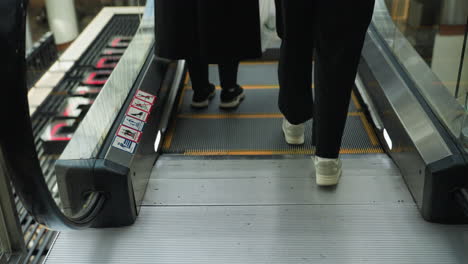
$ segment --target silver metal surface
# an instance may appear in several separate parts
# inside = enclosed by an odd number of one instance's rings
[[[249,160],[192,160],[160,159],[157,163],[150,180],[143,205],[161,205],[165,206],[182,205],[264,205],[273,204],[277,205],[298,204],[378,204],[391,202],[396,203],[408,202],[412,204],[412,199],[398,170],[382,155],[368,157],[364,156],[362,160],[356,158],[344,159],[343,164],[345,171],[340,184],[336,189],[331,189],[318,188],[315,183],[314,170],[312,159]]]
[[[140,27],[120,61],[108,80],[91,108],[77,130],[61,156],[61,159],[67,160],[78,159],[85,159],[95,157],[115,119],[121,107],[140,72],[142,67],[148,56],[154,41],[154,32],[147,30],[148,24],[154,23],[154,16],[153,12],[145,12]],[[149,4],[147,8],[152,7]]]
[[[431,108],[445,124],[453,135],[460,139],[462,126],[464,118],[467,114],[461,105],[456,101],[433,71],[421,57],[406,38],[395,25],[389,13],[384,0],[377,0],[374,11],[373,24],[378,30],[381,35],[392,49],[394,53],[409,74],[419,90],[431,107]]]
[[[3,155],[3,151],[0,147],[0,256],[5,252],[5,256],[20,255],[26,251],[23,234],[19,221],[15,203],[12,193],[11,184],[11,180],[6,162]]]
[[[177,98],[178,90],[181,84],[181,81],[183,81],[183,76],[186,63],[184,60],[182,60],[178,62],[175,76],[171,87],[169,88],[171,89],[167,100],[165,110],[162,117],[161,122],[162,123],[161,128],[162,133],[165,134],[169,125],[169,122],[176,99]]]
[[[413,196],[417,202],[418,206],[422,206],[425,182],[425,170],[426,164],[441,159],[450,155],[446,146],[437,149],[443,142],[427,116],[424,112],[416,99],[396,71],[391,65],[387,58],[382,55],[381,48],[376,45],[369,34],[365,43],[362,55],[366,63],[360,66],[360,74],[362,78],[368,78],[364,80],[370,97],[374,104],[379,117],[381,118],[383,127],[387,132],[394,148],[389,150],[402,172],[410,189]],[[430,135],[434,135],[434,140],[430,137],[424,138],[418,138],[422,135],[425,135],[428,131]],[[379,86],[371,86],[366,84],[376,82]],[[366,72],[366,64],[369,68],[370,74]],[[423,147],[418,150],[416,144]],[[424,149],[425,160],[422,157]],[[371,77],[367,75],[376,75]]]
[[[139,208],[146,192],[149,178],[151,173],[149,169],[153,166],[158,154],[156,143],[157,135],[160,134],[160,139],[164,137],[165,131],[168,125],[169,119],[175,100],[177,93],[183,79],[185,61],[178,61],[169,67],[175,68],[174,74],[166,77],[172,80],[169,86],[160,87],[155,83],[164,83],[157,79],[157,74],[154,66],[156,63],[153,56],[152,66],[148,67],[148,72],[143,74],[148,77],[143,79],[139,85],[139,89],[151,93],[152,91],[146,89],[159,89],[164,90],[171,89],[167,96],[169,97],[164,105],[164,111],[160,120],[154,118],[150,118],[142,131],[143,135],[138,145],[134,154],[127,153],[113,147],[109,147],[104,159],[108,160],[129,168],[132,179],[132,183],[136,205]],[[159,147],[162,143],[162,140],[159,140]],[[152,114],[157,115],[154,111]]]
[[[451,152],[443,139],[422,107],[413,93],[402,78],[399,72],[395,69],[390,60],[382,51],[382,47],[378,46],[375,34],[370,30],[367,39],[364,45],[363,56],[381,88],[386,100],[389,102],[391,109],[398,116],[399,122],[401,122],[418,151],[427,164],[433,163],[451,155]],[[385,113],[379,113],[380,116],[385,116]],[[380,107],[384,106],[381,103]]]
[[[264,188],[265,182],[254,181],[248,190],[234,182],[252,179],[310,179],[310,159],[260,160],[228,160],[224,161],[179,159],[167,156],[159,161],[156,167],[157,172],[152,174],[152,181],[165,181],[164,189],[177,191],[181,180],[195,180],[192,193],[198,192],[199,196],[212,197],[215,202],[225,189],[210,188],[202,189],[200,184],[208,179],[215,181],[223,179],[232,181],[224,183],[234,191],[230,192],[232,201],[241,201],[253,191],[263,199],[264,204],[227,205],[213,203],[208,206],[192,203],[187,199],[184,205],[143,206],[136,223],[131,228],[88,230],[81,232],[61,232],[45,262],[49,264],[100,263],[217,263],[323,263],[424,264],[463,264],[468,260],[468,226],[446,226],[427,223],[420,216],[414,202],[407,200],[408,192],[391,184],[369,185],[367,190],[352,190],[346,186],[353,184],[351,180],[379,178],[395,179],[400,178],[396,169],[388,157],[380,155],[344,156],[345,176],[337,189],[322,190],[319,197],[303,204],[278,205],[272,194],[310,197],[317,196],[317,189],[312,183],[306,188],[290,189],[286,181],[274,188]],[[395,193],[376,203],[359,196],[368,196],[367,192],[372,193],[368,198],[380,192]],[[332,198],[342,195],[345,191],[356,198],[346,202]],[[159,198],[176,201],[177,197],[167,192],[159,192]],[[155,196],[155,192],[148,192],[145,199]],[[329,201],[324,201],[327,190]]]

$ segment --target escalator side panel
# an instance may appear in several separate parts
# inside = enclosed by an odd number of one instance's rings
[[[437,119],[431,109],[408,78],[404,70],[380,38],[379,34],[371,27],[363,51],[363,58],[365,62],[359,70],[360,76],[364,82],[368,92],[383,123],[383,130],[376,133],[383,142],[391,142],[384,146],[399,167],[418,206],[423,217],[428,221],[443,223],[468,223],[468,219],[464,217],[454,198],[453,192],[466,185],[467,165],[451,137]],[[384,135],[385,131],[388,135],[387,139]]]

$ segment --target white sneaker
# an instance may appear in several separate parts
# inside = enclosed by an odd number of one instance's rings
[[[285,118],[283,119],[282,128],[287,144],[298,145],[304,144],[304,124],[294,125],[290,123]]]
[[[328,186],[337,185],[341,176],[342,172],[342,164],[340,159],[330,159],[318,157],[317,156],[314,158],[316,177],[316,181],[317,185],[322,186]]]

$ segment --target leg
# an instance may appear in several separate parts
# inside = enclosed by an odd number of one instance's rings
[[[230,89],[234,88],[238,86],[237,81],[239,62],[237,61],[235,62],[229,62],[221,63],[218,65],[219,69],[219,75],[222,89]]]
[[[235,108],[238,106],[245,96],[243,89],[237,83],[237,77],[239,64],[238,60],[234,62],[225,62],[219,64],[219,73],[222,90],[221,95],[221,101],[220,108],[230,109]]]
[[[366,32],[372,16],[374,0],[351,1],[343,0],[320,0],[318,8],[319,17],[316,34],[317,45],[316,78],[316,99],[315,118],[317,135],[315,139],[317,143],[316,156],[333,159],[338,157],[346,121],[351,93],[354,83]]]
[[[313,30],[311,17],[314,1],[308,0],[277,0],[276,3],[281,15],[282,22],[280,27],[282,36],[281,53],[278,71],[280,88],[278,105],[280,110],[288,121],[293,124],[300,124],[310,119],[313,115],[313,99],[311,87],[312,81],[312,65],[313,43],[312,32]]]
[[[209,83],[208,72],[208,63],[199,58],[193,57],[188,60],[188,67],[191,80],[192,84],[193,94],[191,106],[197,108],[203,108],[208,106],[210,99],[214,97],[215,93],[215,87]]]
[[[195,57],[191,57],[193,58],[187,60],[188,68],[192,85],[192,89],[194,90],[194,94],[203,94],[207,93],[209,86],[208,63],[199,58]]]

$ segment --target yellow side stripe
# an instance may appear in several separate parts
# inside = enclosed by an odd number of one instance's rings
[[[364,113],[360,112],[359,115],[360,117],[367,134],[373,146],[378,146],[379,144],[376,134],[373,128],[368,121],[367,118]]]
[[[244,118],[246,119],[250,118],[254,119],[259,118],[283,118],[283,115],[279,113],[254,114],[243,114],[231,113],[227,113],[225,114],[180,114],[176,117],[180,118],[203,119],[240,119]],[[349,111],[348,116],[359,116],[363,115],[363,113],[357,112],[350,112]]]
[[[357,98],[355,92],[354,94],[354,90],[351,95],[352,101],[354,103],[356,110],[360,111],[361,109],[362,111],[362,108],[360,104],[358,99]]]
[[[246,155],[244,156],[253,155],[286,155],[290,154],[309,155],[313,155],[315,151],[311,149],[299,149],[297,150],[294,149],[290,150],[283,150],[279,151],[271,150],[236,150],[228,151],[230,150],[222,151],[224,150],[214,151],[191,150],[184,152],[184,155],[197,156],[239,156]],[[340,154],[358,154],[383,153],[383,149],[379,148],[351,149],[344,148],[340,150]]]
[[[251,90],[274,89],[279,89],[279,85],[277,84],[262,84],[258,85],[242,85],[242,89],[243,88],[246,90]],[[217,90],[221,90],[221,86],[219,85],[217,85],[215,86]],[[187,84],[187,89],[192,89],[192,86],[188,85]],[[315,87],[313,83],[311,87],[313,88]]]

